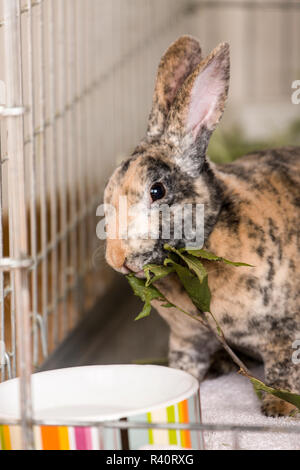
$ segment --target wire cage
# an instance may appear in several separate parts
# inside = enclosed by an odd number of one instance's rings
[[[112,275],[103,262],[94,262],[99,252],[99,241],[96,236],[96,207],[101,203],[104,183],[114,167],[138,141],[145,129],[157,63],[163,50],[180,34],[189,33],[198,36],[207,49],[221,40],[233,41],[233,54],[246,66],[233,71],[234,89],[233,102],[240,104],[246,95],[250,101],[283,100],[289,96],[291,79],[299,72],[299,2],[277,1],[260,1],[116,0],[0,0],[0,100],[1,127],[0,204],[0,323],[1,381],[20,375],[21,421],[13,423],[21,426],[23,448],[33,448],[33,424],[46,424],[33,422],[30,383],[30,375],[61,342],[112,282]],[[238,449],[238,432],[279,431],[271,427],[228,425],[221,426],[172,424],[167,429],[193,429],[198,432],[211,431],[229,431],[234,433],[234,447]],[[281,48],[275,50],[261,40],[265,35],[258,17],[273,14],[281,27],[278,38]],[[98,423],[100,443],[102,428],[107,427],[120,429],[150,428],[150,423]],[[271,48],[275,70],[268,71],[272,84],[255,58],[258,53],[262,65]],[[236,37],[232,37],[228,19],[233,16],[239,25]],[[242,58],[242,48],[246,41],[251,59]],[[285,432],[300,432],[300,427],[285,428]],[[164,428],[163,424],[151,423],[151,427]],[[264,50],[255,49],[260,42],[264,44]],[[94,428],[96,423],[83,423]],[[260,83],[264,75],[265,89]],[[74,421],[64,425],[75,426]]]

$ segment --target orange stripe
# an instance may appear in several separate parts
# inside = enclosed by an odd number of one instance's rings
[[[179,412],[179,417],[180,423],[189,423],[188,403],[186,399],[178,404]],[[187,448],[191,448],[191,440],[190,431],[185,430],[181,431],[180,430],[181,442],[182,447]]]
[[[187,400],[185,400],[181,402],[182,408],[183,417],[183,421],[184,423],[188,423],[189,422],[188,405]]]
[[[43,450],[60,450],[59,438],[59,434],[58,427],[54,426],[41,426],[41,431]]]
[[[10,434],[9,426],[5,425],[3,427],[3,431],[5,443],[5,449],[8,450],[12,450]]]
[[[68,428],[66,427],[59,427],[58,430],[59,434],[60,450],[70,450],[69,437],[68,432]]]

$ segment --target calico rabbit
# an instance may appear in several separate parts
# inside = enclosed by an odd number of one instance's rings
[[[289,147],[273,150],[268,150],[245,156],[230,164],[218,165],[211,162],[206,154],[210,137],[223,113],[228,93],[230,70],[229,46],[225,43],[219,45],[206,59],[202,59],[199,43],[193,38],[184,35],[171,45],[160,61],[151,112],[146,135],[129,158],[115,170],[105,189],[105,203],[118,207],[119,195],[126,196],[129,206],[143,201],[150,210],[163,202],[169,206],[200,203],[204,205],[204,248],[232,260],[248,263],[255,267],[237,267],[215,263],[207,265],[212,296],[211,309],[222,328],[229,343],[236,348],[262,360],[264,364],[266,384],[300,393],[300,366],[292,363],[293,343],[300,336],[299,287],[300,283],[299,228],[300,196],[300,148]],[[220,345],[210,331],[173,308],[163,308],[157,301],[153,301],[154,306],[170,326],[169,355],[169,366],[187,370],[201,381],[208,370],[212,356],[219,350]],[[134,272],[141,276],[143,266],[148,263],[161,263],[166,255],[164,251],[165,239],[130,239],[109,237],[109,221],[106,254],[107,263],[123,274]],[[192,312],[194,307],[174,276],[170,275],[157,283],[158,288],[174,303]],[[270,395],[265,395],[262,402],[262,412],[270,416],[289,415],[294,406]],[[167,243],[177,247],[188,243],[184,238],[177,240],[171,236]],[[138,218],[129,218],[129,225],[141,224]]]

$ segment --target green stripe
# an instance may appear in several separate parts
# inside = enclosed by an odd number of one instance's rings
[[[168,423],[175,423],[175,408],[174,406],[170,406],[168,407],[167,408],[167,417]],[[169,438],[169,444],[172,445],[177,445],[177,435],[176,430],[168,430]]]
[[[6,450],[4,435],[4,431],[3,426],[0,426],[0,438],[1,446],[2,450]]]
[[[151,429],[148,430],[149,438],[149,444],[153,445],[154,443],[153,430]],[[147,413],[147,419],[150,424],[152,421],[151,413]]]

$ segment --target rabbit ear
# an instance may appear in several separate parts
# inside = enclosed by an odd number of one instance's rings
[[[184,152],[190,146],[197,147],[197,153],[200,157],[205,155],[211,133],[215,129],[223,114],[228,93],[230,73],[230,66],[229,45],[226,43],[222,43],[201,63],[197,67],[192,74],[188,77],[178,93],[171,107],[168,117],[168,121],[164,136],[168,140],[173,144],[180,147],[182,156]]]
[[[163,133],[167,116],[177,93],[187,77],[191,74],[202,59],[200,46],[197,40],[189,36],[182,36],[170,46],[162,58],[159,65],[156,83],[153,100],[152,110],[149,117],[147,136],[150,139],[156,139]]]

